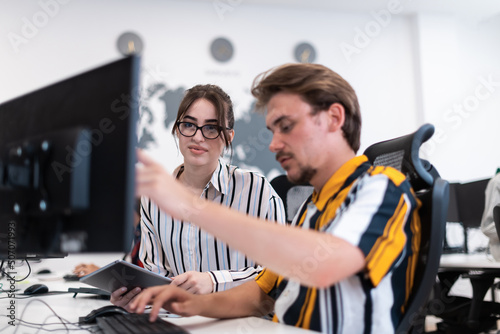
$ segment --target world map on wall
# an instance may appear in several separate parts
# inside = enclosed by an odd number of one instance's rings
[[[224,157],[232,164],[244,168],[260,172],[270,180],[274,177],[285,172],[275,159],[275,155],[269,151],[269,146],[272,136],[270,131],[266,129],[264,116],[255,111],[255,103],[251,104],[239,117],[235,116],[233,150],[232,157],[229,153]],[[186,88],[182,87],[172,88],[161,82],[157,82],[148,85],[141,93],[140,102],[140,126],[138,130],[138,146],[146,150],[154,146],[160,146],[175,143],[173,138],[170,134],[171,143],[159,142],[158,135],[153,128],[158,129],[157,124],[161,123],[163,129],[166,133],[170,133],[177,114],[178,109]]]

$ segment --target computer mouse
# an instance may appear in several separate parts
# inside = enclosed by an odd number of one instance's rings
[[[35,284],[30,286],[24,290],[24,295],[30,295],[43,294],[48,292],[49,290],[47,286],[43,284]]]
[[[108,305],[94,310],[80,320],[81,321],[83,320],[84,323],[94,323],[96,322],[96,318],[103,316],[109,316],[117,314],[130,314],[123,308],[118,306],[112,305]]]
[[[36,272],[37,275],[43,274],[41,275],[47,274],[51,274],[52,272],[51,270],[47,269],[43,269]]]

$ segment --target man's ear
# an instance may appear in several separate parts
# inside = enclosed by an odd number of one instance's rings
[[[337,131],[341,130],[342,126],[344,125],[345,117],[345,109],[342,104],[338,103],[332,103],[327,111],[327,114],[330,122],[329,123],[330,130]]]

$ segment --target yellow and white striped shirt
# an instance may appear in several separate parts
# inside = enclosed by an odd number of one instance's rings
[[[274,321],[280,322],[325,333],[345,334],[360,333],[392,333],[400,321],[412,287],[420,240],[420,220],[418,214],[419,202],[404,175],[390,167],[375,167],[370,164],[366,156],[359,156],[344,164],[328,181],[319,193],[314,192],[310,199],[304,204],[292,223],[300,228],[317,230],[343,239],[360,248],[364,254],[366,266],[364,270],[328,288],[323,289],[302,286],[297,282],[289,281],[265,268],[256,278],[256,281],[265,292],[276,298]],[[313,259],[299,269],[307,272],[307,269],[321,264],[320,254],[327,254],[336,250],[326,245],[319,245],[318,259]]]

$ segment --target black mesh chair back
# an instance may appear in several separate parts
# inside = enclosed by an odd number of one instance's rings
[[[432,136],[434,132],[434,126],[430,124],[424,124],[415,132],[411,134],[393,139],[374,144],[367,148],[364,153],[369,159],[373,165],[390,166],[397,169],[403,173],[411,183],[414,190],[418,191],[422,189],[428,189],[433,183],[434,177],[439,176],[437,172],[429,162],[419,158],[419,152],[420,146]]]
[[[396,334],[409,333],[425,333],[425,326],[426,307],[429,296],[436,281],[440,258],[443,247],[446,219],[449,197],[449,183],[441,178],[435,168],[427,161],[420,158],[419,153],[420,146],[434,134],[434,127],[430,124],[424,124],[414,133],[375,144],[367,148],[364,153],[373,165],[391,166],[401,171],[408,179],[422,204],[419,213],[421,221],[421,241],[414,281],[414,285],[402,320],[396,330]]]
[[[299,210],[304,201],[311,195],[313,191],[313,187],[307,184],[303,185],[297,185],[292,183],[287,179],[286,175],[279,175],[270,181],[270,183],[282,200],[285,208],[285,212],[287,223],[291,223],[298,210]]]

